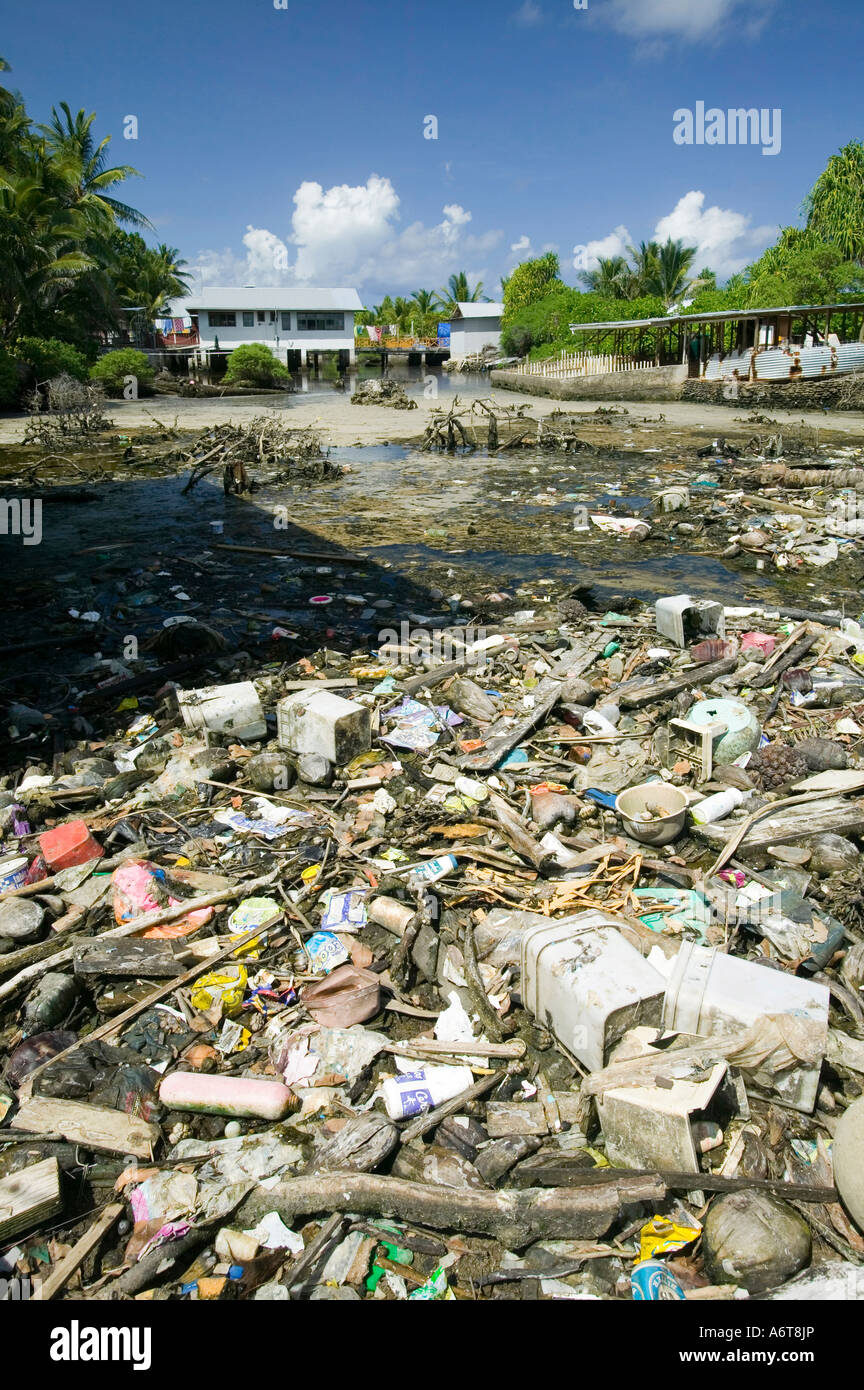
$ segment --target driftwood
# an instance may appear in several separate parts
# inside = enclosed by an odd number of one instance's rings
[[[760,485],[768,484],[792,489],[814,487],[841,487],[864,488],[864,468],[796,468],[778,464],[763,465],[754,476],[754,480]]]
[[[667,681],[658,681],[654,678],[635,684],[628,689],[622,686],[615,692],[620,708],[625,709],[639,708],[650,703],[659,703],[668,699],[691,686],[697,685],[701,687],[709,684],[720,676],[727,674],[736,668],[738,663],[738,657],[729,657],[716,662],[694,667]]]
[[[483,1077],[454,1098],[436,1107],[431,1111],[412,1120],[400,1133],[400,1143],[405,1144],[434,1128],[446,1117],[459,1111],[467,1102],[478,1098],[503,1080],[507,1073],[504,1069],[491,1075]]]
[[[729,837],[729,824],[693,825],[692,833],[712,846],[723,849],[706,877],[717,874],[746,838],[748,848],[761,848],[776,844],[794,843],[812,835],[828,832],[843,834],[859,830],[864,824],[864,801],[848,801],[831,792],[818,792],[807,795],[784,799],[763,807],[740,823]],[[811,804],[820,800],[825,804],[819,806]]]
[[[580,676],[588,669],[606,645],[608,634],[596,634],[575,644],[533,691],[534,705],[529,713],[514,723],[511,718],[503,717],[495,721],[487,731],[483,748],[461,759],[460,764],[463,768],[484,772],[492,772],[502,759],[527,736],[555,705],[561,694],[561,683],[565,678]]]
[[[119,1217],[125,1208],[122,1202],[116,1202],[108,1205],[96,1220],[52,1270],[40,1287],[39,1295],[42,1301],[50,1301],[65,1286],[86,1258],[98,1245],[105,1234]]]
[[[619,1178],[616,1172],[607,1183],[582,1190],[549,1188],[488,1191],[437,1187],[397,1178],[368,1174],[338,1173],[290,1180],[249,1194],[241,1203],[235,1219],[240,1228],[248,1229],[273,1209],[290,1225],[297,1217],[323,1211],[371,1214],[448,1231],[472,1232],[494,1236],[510,1249],[520,1249],[540,1239],[571,1239],[594,1238],[604,1235],[618,1218],[623,1207],[635,1202],[656,1203],[664,1199],[666,1188],[658,1175]]]

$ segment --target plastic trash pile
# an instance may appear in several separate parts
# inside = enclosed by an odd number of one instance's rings
[[[499,594],[502,617],[479,633],[454,623],[435,645],[318,652],[217,683],[205,652],[192,681],[122,698],[87,736],[58,742],[43,725],[10,724],[19,767],[0,784],[0,1260],[4,1272],[42,1281],[43,1297],[295,1300],[513,1299],[685,1300],[864,1297],[864,874],[864,626],[834,612],[785,614],[672,595],[651,606],[593,615],[574,599],[523,609]]]

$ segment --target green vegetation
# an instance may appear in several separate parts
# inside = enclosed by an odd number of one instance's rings
[[[601,259],[595,269],[580,273],[584,293],[552,280],[549,256],[519,266],[504,284],[505,312],[502,346],[507,355],[547,356],[575,346],[567,325],[572,322],[601,322],[662,316],[686,298],[689,315],[746,308],[845,302],[864,296],[864,144],[854,140],[833,156],[805,200],[806,226],[783,228],[776,244],[768,248],[759,259],[718,289],[715,271],[707,266],[690,278],[696,250],[671,239],[662,245],[650,240],[628,248],[628,255]],[[601,352],[613,350],[612,333],[594,350]],[[520,292],[524,284],[526,296],[518,305],[513,297],[513,285]],[[544,274],[550,276],[548,289],[540,295]]]
[[[567,288],[560,277],[560,266],[558,257],[553,251],[542,256],[519,264],[510,275],[502,281],[504,304],[503,325],[514,321],[517,313],[544,298]]]
[[[104,354],[90,369],[90,377],[103,384],[108,395],[122,395],[126,377],[134,377],[137,382],[138,391],[145,390],[152,384],[154,372],[145,353],[131,348],[125,348]]]
[[[127,232],[123,226],[152,231],[148,218],[117,195],[137,171],[127,164],[112,166],[108,159],[109,136],[99,140],[94,132],[95,114],[72,110],[64,101],[52,110],[48,124],[37,125],[30,119],[20,94],[0,85],[0,340],[12,346],[6,352],[30,370],[15,375],[21,389],[33,371],[40,378],[54,357],[62,370],[80,378],[83,359],[93,361],[106,334],[123,326],[125,309],[139,306],[150,319],[171,298],[186,291],[182,261],[174,247],[149,248],[140,232]],[[77,355],[59,360],[57,343],[77,348]],[[0,57],[0,74],[9,72],[9,64]],[[50,349],[31,346],[38,340],[51,345]]]
[[[18,339],[14,345],[15,358],[30,368],[36,384],[44,381],[64,373],[82,382],[88,379],[88,366],[85,358],[74,346],[55,338],[24,337]]]
[[[436,337],[438,323],[449,318],[454,311],[457,302],[477,302],[485,299],[482,282],[471,286],[463,270],[450,277],[447,287],[438,291],[420,288],[409,298],[386,296],[380,303],[356,313],[355,324],[358,330],[368,325],[376,325],[386,329],[395,324],[398,335],[422,338]]]
[[[224,378],[225,382],[231,384],[250,384],[260,386],[273,386],[288,379],[290,375],[285,365],[275,358],[269,348],[265,344],[250,343],[239,346],[231,352]]]

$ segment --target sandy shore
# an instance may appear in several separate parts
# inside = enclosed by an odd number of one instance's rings
[[[391,407],[352,405],[348,397],[339,393],[296,394],[282,399],[271,396],[197,400],[160,396],[138,401],[109,401],[107,411],[119,430],[145,428],[155,420],[189,429],[200,429],[227,421],[246,421],[274,409],[274,401],[292,426],[319,428],[331,445],[365,445],[392,442],[412,442],[421,437],[434,408],[447,407],[455,394],[448,388],[436,401],[411,392],[417,402],[417,410],[398,410]],[[741,429],[741,412],[725,407],[688,402],[658,403],[630,402],[625,404],[632,421],[663,420],[668,425],[734,435]],[[864,412],[799,412],[771,410],[771,417],[780,427],[805,424],[822,432],[849,437],[847,442],[864,441]],[[510,407],[523,403],[531,405],[530,417],[538,419],[563,408],[560,401],[501,390],[480,391],[472,384],[456,391],[464,402],[480,396]],[[16,443],[22,439],[27,417],[17,416],[0,419],[0,443]],[[572,415],[590,415],[599,407],[609,408],[609,402],[575,402]]]

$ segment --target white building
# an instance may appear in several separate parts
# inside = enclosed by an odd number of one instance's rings
[[[459,302],[450,320],[450,359],[458,360],[480,351],[487,346],[500,347],[501,323],[504,310],[504,303],[482,302]]]
[[[191,316],[197,332],[197,347],[207,355],[214,350],[229,351],[243,343],[265,343],[282,362],[294,367],[307,365],[307,354],[327,351],[345,354],[344,360],[353,363],[355,359],[354,315],[363,308],[357,292],[354,288],[299,288],[205,286],[185,302],[182,310]]]

